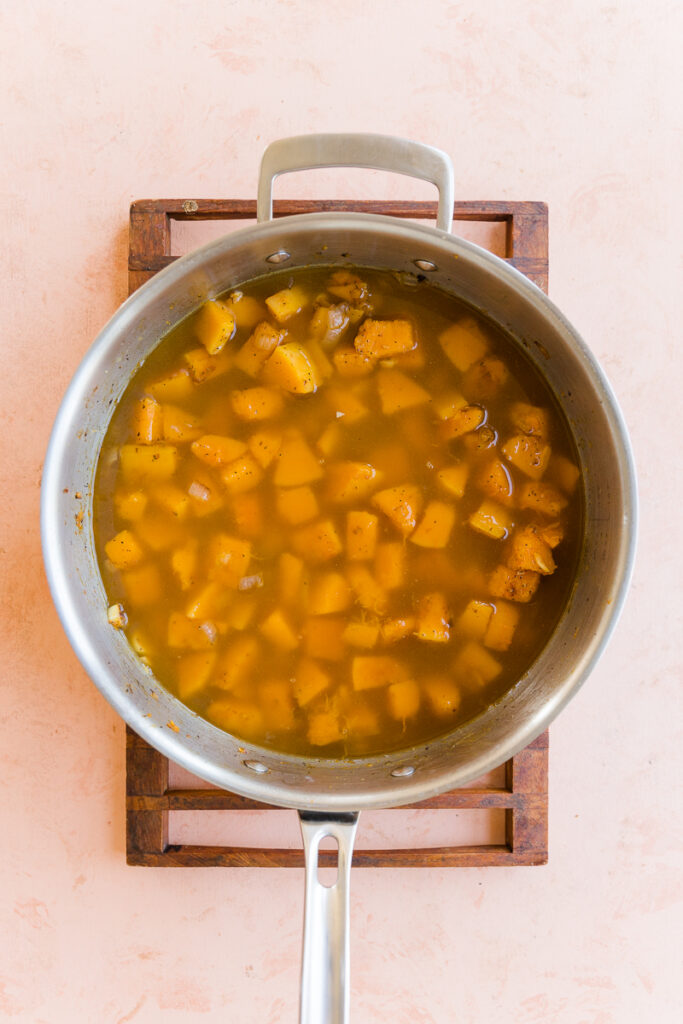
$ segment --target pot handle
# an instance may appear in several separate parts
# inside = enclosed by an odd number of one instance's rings
[[[304,925],[301,989],[300,1024],[347,1024],[349,1004],[349,879],[358,813],[327,814],[313,811],[299,811],[305,853],[306,873]],[[331,886],[322,885],[318,877],[318,855],[320,843],[324,837],[333,837],[338,843],[338,863],[337,878]]]
[[[260,168],[257,202],[257,218],[259,222],[272,219],[272,192],[274,179],[282,173],[324,167],[359,167],[386,170],[429,181],[437,187],[439,194],[437,228],[450,233],[454,206],[454,178],[451,160],[446,153],[424,144],[398,137],[375,134],[354,133],[350,134],[320,134],[297,136],[276,141],[268,146],[263,155]]]

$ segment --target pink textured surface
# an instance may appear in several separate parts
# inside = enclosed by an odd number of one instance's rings
[[[546,199],[551,211],[551,295],[581,330],[611,378],[632,433],[643,496],[640,546],[632,592],[613,642],[586,688],[552,727],[550,865],[531,869],[354,872],[352,902],[353,1020],[371,1023],[446,1024],[452,1020],[525,1024],[629,1024],[677,1020],[683,844],[676,817],[683,763],[680,730],[680,562],[675,549],[683,492],[675,475],[680,397],[680,140],[676,128],[681,10],[675,0],[599,5],[590,0],[465,3],[348,0],[340,7],[296,1],[115,0],[108,6],[35,0],[2,8],[0,30],[7,44],[0,67],[2,175],[2,417],[2,756],[3,899],[0,904],[0,1019],[38,1024],[228,1020],[269,1024],[296,1020],[303,877],[299,871],[129,869],[124,864],[124,737],[122,724],[85,676],[62,634],[43,576],[37,531],[41,461],[60,396],[93,337],[126,294],[127,206],[141,196],[253,196],[259,153],[271,139],[304,131],[359,130],[394,133],[438,144],[454,157],[459,198]],[[321,172],[282,180],[277,195],[431,198],[429,187],[381,174]]]

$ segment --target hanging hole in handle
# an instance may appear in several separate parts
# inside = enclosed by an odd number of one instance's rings
[[[338,880],[339,850],[339,844],[336,838],[330,834],[322,837],[318,847],[317,874],[317,879],[320,885],[326,888],[333,888],[336,884]],[[324,865],[321,862],[320,852],[332,853],[332,863]]]

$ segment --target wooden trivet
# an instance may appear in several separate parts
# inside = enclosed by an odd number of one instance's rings
[[[503,810],[505,814],[505,844],[353,851],[353,865],[372,867],[452,867],[537,865],[548,862],[548,737],[547,731],[505,764],[505,786],[460,789],[407,807],[424,809]],[[219,789],[169,789],[169,761],[127,727],[126,776],[127,806],[126,823],[127,861],[130,865],[166,867],[304,867],[303,850],[270,848],[258,849],[234,846],[172,845],[167,842],[170,810],[268,810],[268,806]],[[167,200],[140,200],[130,205],[129,286],[130,293],[178,257],[171,255],[171,221],[176,220],[255,220],[257,203],[253,200]],[[454,204],[454,221],[504,222],[506,229],[505,260],[547,291],[548,271],[548,231],[547,206],[536,202],[466,202]],[[274,216],[327,211],[365,212],[425,220],[436,218],[435,202],[282,200],[274,202]],[[335,865],[336,852],[320,851],[321,865]]]

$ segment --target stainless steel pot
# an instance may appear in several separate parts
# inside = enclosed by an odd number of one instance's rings
[[[63,626],[86,671],[124,720],[162,753],[213,784],[263,802],[300,809],[307,865],[301,1022],[346,1022],[348,1009],[348,876],[358,811],[414,802],[461,785],[508,759],[545,729],[591,672],[616,622],[628,586],[635,545],[636,492],[634,471],[626,429],[608,382],[581,338],[549,299],[525,277],[483,249],[450,235],[454,180],[449,158],[435,149],[403,140],[375,135],[322,135],[283,140],[267,148],[261,168],[257,226],[237,231],[178,260],[133,294],[104,328],[76,371],[58,414],[45,461],[42,490],[42,537],[47,576]],[[564,613],[547,645],[518,685],[483,716],[426,746],[351,762],[280,755],[236,740],[193,713],[159,685],[133,653],[124,636],[107,624],[107,602],[96,560],[91,517],[95,467],[111,413],[138,365],[158,343],[160,336],[206,299],[269,271],[271,267],[350,264],[416,273],[416,263],[435,285],[473,305],[510,334],[550,385],[567,417],[579,452],[585,489],[585,534],[575,584]],[[281,172],[324,166],[363,166],[397,171],[434,182],[440,195],[437,229],[377,215],[339,213],[300,215],[272,221],[272,181]],[[339,876],[333,888],[322,887],[317,878],[317,850],[322,837],[332,835],[339,844]],[[171,719],[179,731],[165,727]]]

